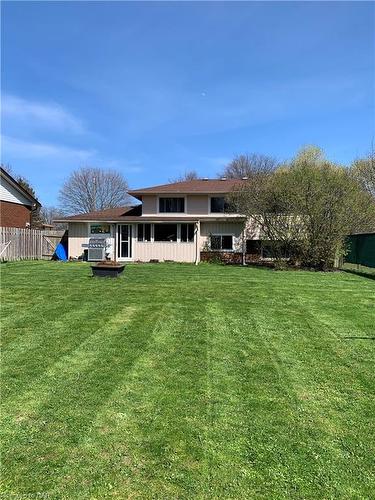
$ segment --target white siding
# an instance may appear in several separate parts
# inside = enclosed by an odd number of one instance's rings
[[[206,215],[209,213],[208,209],[209,199],[208,195],[175,195],[165,193],[167,194],[153,195],[146,195],[142,197],[142,215],[157,215],[159,211],[158,201],[159,197],[173,197],[175,196],[180,197],[184,197],[185,201],[185,212],[176,214],[177,213],[162,213],[163,217],[171,216],[174,217],[177,215],[183,217],[188,214],[191,215]]]
[[[261,229],[259,225],[251,218],[249,218],[246,223],[246,239],[252,239],[256,240],[261,239]]]
[[[187,198],[187,210],[186,210],[189,215],[196,215],[194,214],[203,215],[207,215],[208,213],[208,209],[209,197],[206,195],[188,195]]]
[[[156,259],[160,261],[170,260],[178,262],[195,262],[195,243],[167,242],[141,242],[135,241],[133,247],[133,260],[137,260],[147,262],[152,259]]]
[[[115,243],[114,236],[115,226],[111,224],[111,234],[110,236],[90,234],[89,232],[90,224],[95,224],[95,222],[70,222],[68,226],[68,234],[69,238],[68,249],[69,257],[77,258],[83,254],[85,248],[81,245],[88,244],[90,237],[99,238],[106,238],[108,246],[107,250],[110,254],[111,259],[115,258],[114,257],[114,241]],[[97,223],[103,223],[101,221]]]
[[[147,262],[152,259],[156,259],[160,261],[170,260],[178,262],[195,262],[197,249],[195,241],[190,243],[184,242],[137,242],[137,224],[132,224],[132,260],[137,261]],[[241,252],[242,244],[242,239],[243,222],[201,222],[200,227],[200,234],[198,237],[198,253],[204,246],[211,234],[230,234],[234,236],[234,248]],[[89,236],[89,223],[77,223],[71,222],[69,225],[69,257],[77,257],[83,254],[83,249],[82,244],[88,244]],[[113,235],[113,231],[110,239],[112,246],[111,258],[113,258],[114,242]]]
[[[0,176],[0,200],[14,203],[23,205],[32,206],[32,202],[23,195],[4,178]]]
[[[241,251],[242,249],[242,240],[243,222],[201,222],[200,227],[200,248],[202,249],[207,242],[210,235],[234,235],[234,249]]]
[[[145,214],[149,215],[153,215],[157,214],[157,196],[155,195],[144,195],[142,198],[142,215],[146,215]]]
[[[87,223],[82,223],[70,222],[68,226],[68,234],[69,238],[68,245],[68,251],[69,257],[77,258],[82,255],[84,249],[81,244],[88,243],[88,227]]]

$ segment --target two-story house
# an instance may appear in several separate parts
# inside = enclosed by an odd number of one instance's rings
[[[235,179],[202,179],[167,184],[129,191],[128,193],[142,202],[136,206],[110,209],[71,216],[64,219],[69,225],[69,257],[75,258],[81,256],[91,243],[105,238],[107,256],[118,261],[141,261],[146,262],[154,260],[199,263],[201,252],[208,246],[216,251],[242,252],[244,242],[243,233],[246,219],[239,214],[229,213],[226,209],[226,196],[243,181]]]

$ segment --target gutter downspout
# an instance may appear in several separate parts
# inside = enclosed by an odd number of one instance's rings
[[[118,237],[117,224],[114,224],[112,225],[114,234],[113,239],[113,258],[114,262],[117,262],[117,256],[118,240],[117,242]]]
[[[200,221],[197,221],[195,224],[195,240],[196,246],[195,251],[196,249],[195,261],[195,265],[198,265],[200,260],[199,244],[200,234]]]
[[[246,224],[245,222],[244,227],[242,233],[242,265],[245,266],[246,266]]]

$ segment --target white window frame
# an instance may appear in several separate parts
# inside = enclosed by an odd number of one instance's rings
[[[113,230],[112,226],[114,226],[110,223],[99,221],[97,222],[94,221],[86,223],[88,224],[88,236],[91,237],[103,237],[103,238],[107,237],[107,238],[112,236],[113,234]],[[110,232],[108,233],[91,233],[91,226],[94,225],[108,225],[110,229]]]
[[[135,237],[137,244],[141,244],[145,243],[148,244],[153,242],[153,225],[155,224],[148,222],[140,222],[136,224],[137,228]],[[150,224],[150,240],[147,241],[144,239],[145,231],[143,227],[143,240],[141,241],[138,240],[138,227],[139,225],[143,225],[144,226],[146,224]]]
[[[228,236],[232,237],[232,249],[222,249],[224,248],[217,249],[213,249],[211,248],[212,251],[225,252],[234,252],[234,241],[235,235],[232,233],[222,233],[218,234],[213,233],[209,235],[210,243],[210,248],[211,246],[211,237],[223,237]],[[221,246],[222,244],[222,238],[221,240]]]
[[[178,231],[178,242],[182,244],[194,244],[195,242],[195,224],[192,222],[181,222],[177,225],[179,226]],[[193,227],[193,240],[191,241],[181,241],[181,224],[191,224]],[[188,231],[187,234],[188,236]]]
[[[209,196],[208,197],[208,213],[211,214],[224,214],[228,215],[225,211],[221,212],[212,212],[211,209],[211,199],[214,198],[223,198],[225,204],[225,200],[226,196],[225,195],[221,196],[215,195],[211,195]]]
[[[152,242],[159,243],[176,244],[180,243],[180,224],[176,222],[172,221],[173,222],[164,221],[163,222],[157,223],[153,223],[152,226]],[[176,229],[176,241],[173,241],[155,240],[155,226],[160,225],[162,224],[166,224],[170,225],[174,224],[177,226]]]
[[[134,260],[134,248],[135,250],[134,244],[137,240],[137,233],[135,236],[135,224],[128,222],[117,222],[115,228],[114,244],[115,246],[114,250],[116,258],[119,262],[129,262]],[[131,257],[123,258],[119,256],[118,251],[118,247],[119,227],[123,225],[127,225],[130,229],[131,235],[128,239],[130,245]]]
[[[171,221],[172,222],[165,221],[157,223],[145,222],[135,224],[137,226],[136,230],[133,230],[133,236],[136,244],[140,244],[147,243],[145,244],[154,243],[184,244],[182,245],[190,244],[190,245],[194,244],[196,240],[195,223],[193,222],[182,222],[184,221],[179,222]],[[177,241],[159,241],[155,240],[155,226],[161,224],[177,224]],[[150,224],[151,228],[150,241],[138,241],[138,224]],[[181,224],[191,224],[193,227],[193,241],[181,241]]]
[[[165,194],[167,195],[157,195],[156,200],[157,204],[156,211],[157,209],[157,214],[161,214],[166,215],[166,216],[171,215],[175,216],[175,214],[187,214],[187,195],[171,195]],[[160,198],[183,198],[184,200],[184,211],[182,212],[160,212],[159,207],[160,209],[160,201],[159,203]]]

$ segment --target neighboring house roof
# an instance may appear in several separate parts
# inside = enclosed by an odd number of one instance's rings
[[[1,201],[8,201],[22,204],[30,206],[41,206],[40,202],[20,185],[5,169],[1,167],[0,170],[1,186],[0,195]],[[5,180],[5,183],[2,181]]]
[[[128,191],[129,194],[137,198],[149,194],[225,194],[231,192],[236,187],[237,187],[244,181],[240,179],[200,179],[198,180],[192,180],[165,184],[151,187],[132,190]]]

